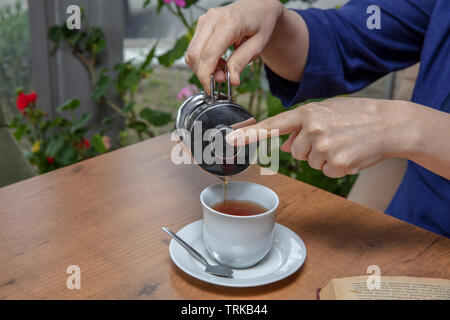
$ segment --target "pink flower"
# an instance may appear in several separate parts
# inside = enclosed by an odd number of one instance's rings
[[[194,94],[198,92],[198,90],[196,86],[194,85],[189,85],[181,89],[177,95],[177,99],[180,100],[184,100],[194,95]]]
[[[186,5],[186,1],[184,0],[164,0],[164,3],[169,4],[173,1],[174,1],[177,6],[182,7],[184,8]]]
[[[105,135],[105,136],[102,137],[102,141],[106,149],[109,150],[111,149],[111,139],[110,137]]]

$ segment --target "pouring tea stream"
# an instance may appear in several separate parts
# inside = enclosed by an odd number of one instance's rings
[[[203,91],[196,94],[187,99],[179,108],[176,119],[176,126],[179,142],[201,168],[207,172],[223,180],[224,184],[224,200],[226,200],[226,191],[228,179],[247,170],[255,162],[257,153],[256,145],[252,144],[238,147],[232,146],[225,139],[226,135],[232,131],[234,125],[254,119],[253,115],[245,108],[235,102],[232,98],[232,90],[230,82],[230,73],[226,69],[227,81],[227,94],[222,93],[220,82],[217,91],[214,75],[211,75],[211,86],[210,95]]]

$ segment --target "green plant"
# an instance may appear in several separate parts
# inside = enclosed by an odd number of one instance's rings
[[[261,58],[258,58],[245,68],[241,75],[241,84],[235,91],[234,99],[242,102],[258,121],[259,120],[276,115],[286,110],[282,105],[279,99],[275,98],[262,84],[265,80],[264,68],[264,64]],[[346,196],[355,182],[357,176],[348,176],[338,179],[334,179],[327,177],[321,172],[310,167],[306,161],[298,161],[290,156],[292,155],[280,152],[280,173],[284,174],[318,187],[342,196]],[[186,29],[186,34],[177,39],[173,48],[169,50],[158,58],[159,63],[166,67],[171,67],[176,60],[183,57],[195,31],[196,23],[197,22],[187,17],[193,16],[187,12],[193,7],[205,11],[207,10],[201,7],[197,4],[199,0],[175,1],[153,0],[157,2],[157,12],[159,13],[163,7],[167,8],[171,13],[179,19]],[[197,86],[201,91],[202,87],[194,73],[188,82]],[[144,7],[152,3],[152,0],[145,0]],[[310,4],[316,0],[301,0]],[[231,1],[226,1],[221,4],[224,5],[229,4]],[[283,3],[287,3],[289,0],[279,0]],[[230,47],[228,51],[232,52],[234,48]],[[286,140],[286,137],[282,137],[282,142]],[[307,101],[302,104],[305,104],[313,101]]]
[[[92,99],[99,105],[105,105],[115,111],[113,116],[103,119],[103,124],[107,126],[118,118],[122,119],[125,128],[133,130],[140,140],[155,136],[152,127],[164,126],[172,121],[172,115],[164,111],[142,108],[137,112],[135,95],[144,79],[148,77],[153,71],[150,64],[155,55],[156,45],[149,51],[144,62],[136,64],[131,61],[116,63],[113,71],[106,68],[99,69],[107,40],[101,28],[90,26],[86,21],[84,30],[69,30],[66,25],[54,26],[49,29],[49,37],[54,43],[53,52],[63,44],[71,48],[73,54],[87,69],[93,87]],[[121,130],[118,135],[121,145],[129,145],[128,130]]]
[[[28,89],[30,82],[30,71],[29,58],[28,54],[30,45],[28,19],[29,18],[20,1],[13,5],[7,5],[0,7],[0,96],[2,99],[0,103],[9,106],[10,110],[14,110],[14,98],[15,100],[14,90],[21,85]]]
[[[32,147],[24,153],[32,165],[37,169],[38,173],[44,173],[94,156],[107,151],[109,147],[104,143],[104,139],[98,133],[93,136],[90,141],[85,138],[90,128],[86,124],[92,116],[91,114],[85,114],[80,118],[75,117],[74,112],[80,105],[80,101],[76,99],[68,101],[57,108],[58,115],[51,120],[43,110],[36,107],[37,95],[34,93],[26,95],[20,88],[17,92],[17,107],[21,113],[16,115],[10,125],[14,135],[19,143],[25,139]],[[65,111],[72,115],[71,119],[67,119],[60,114]]]

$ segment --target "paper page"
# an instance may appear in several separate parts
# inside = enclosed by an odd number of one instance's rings
[[[450,300],[450,280],[427,278],[421,278],[398,276],[380,276],[380,288],[369,290],[366,280],[371,276],[362,276],[360,277],[353,277],[334,279],[331,281],[334,288],[336,299],[363,300],[391,299],[400,300],[408,300],[412,299],[417,300],[427,299],[440,300]]]

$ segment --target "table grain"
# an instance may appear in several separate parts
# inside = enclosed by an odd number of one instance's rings
[[[199,196],[204,187],[219,181],[195,165],[174,165],[169,158],[174,143],[167,134],[0,189],[0,299],[316,299],[316,289],[325,286],[332,278],[364,275],[369,265],[379,265],[382,275],[399,275],[450,279],[450,240],[394,218],[282,175],[261,176],[259,167],[255,166],[234,180],[253,181],[270,187],[279,195],[280,201],[276,221],[297,233],[304,240],[308,253],[305,263],[299,271],[279,282],[255,288],[234,288],[220,287],[200,281],[185,274],[172,263],[168,251],[169,237],[161,231],[162,225],[176,231],[203,216]],[[81,269],[81,290],[70,290],[66,287],[67,267],[75,264]]]

